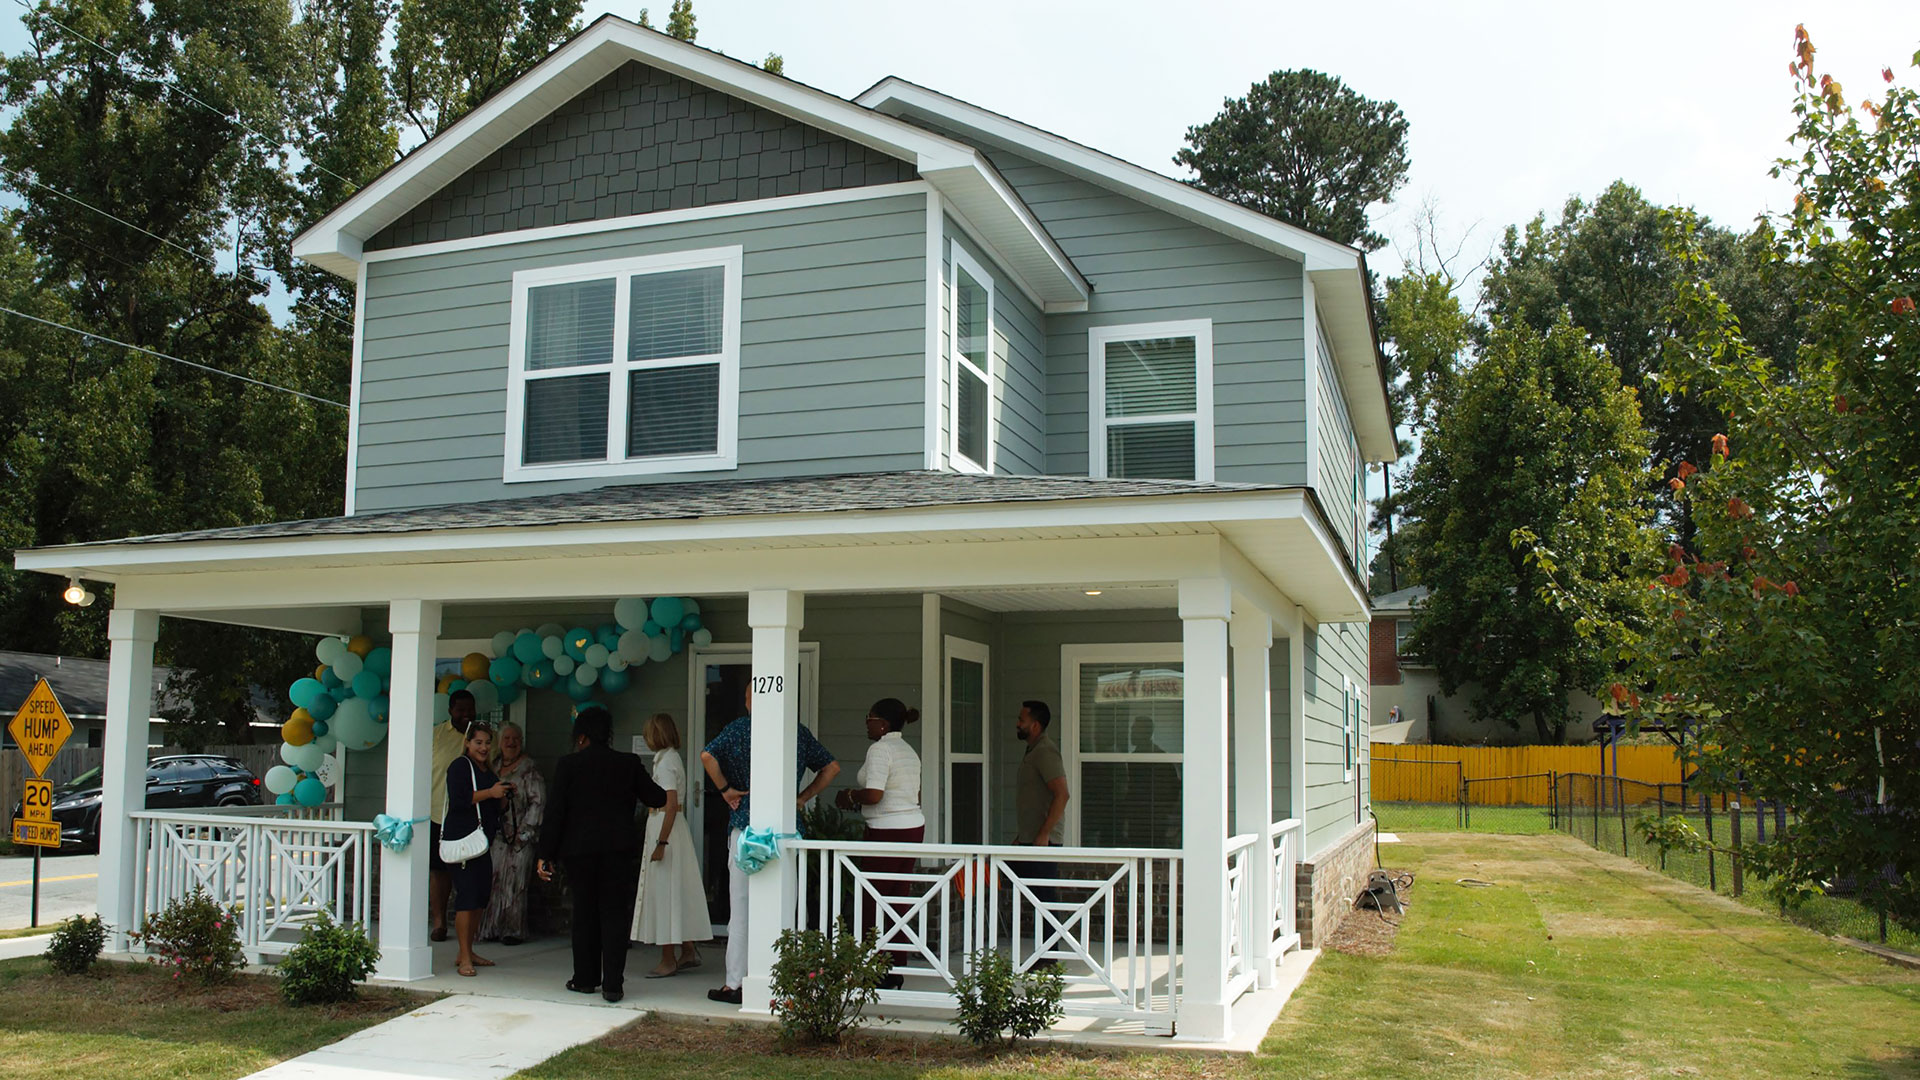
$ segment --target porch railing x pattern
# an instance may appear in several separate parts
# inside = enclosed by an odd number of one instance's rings
[[[190,813],[138,811],[129,815],[135,823],[135,903],[133,931],[174,901],[201,889],[218,902],[238,908],[241,947],[256,956],[283,954],[296,944],[305,925],[323,910],[338,922],[372,923],[373,844],[372,823],[341,821],[338,803],[312,807],[265,806]]]
[[[1253,871],[1253,860],[1263,854],[1256,851],[1264,837],[1257,834],[1245,834],[1230,838],[1227,849],[1227,891],[1229,903],[1228,942],[1228,1000],[1232,1001],[1256,982],[1257,974],[1251,950],[1257,923],[1248,889],[1248,877]]]
[[[1274,866],[1274,907],[1267,932],[1271,934],[1271,956],[1278,959],[1288,950],[1299,946],[1301,937],[1297,929],[1297,872],[1305,837],[1304,823],[1299,819],[1288,819],[1271,824],[1266,835]]]
[[[788,846],[797,864],[799,927],[827,930],[842,922],[858,937],[874,928],[881,948],[893,954],[897,975],[937,980],[937,989],[884,991],[881,1000],[898,1005],[950,1008],[955,1004],[954,985],[978,950],[1006,952],[1018,972],[1056,963],[1066,985],[1065,1008],[1069,1014],[1131,1018],[1151,1032],[1170,1033],[1179,994],[1181,853],[1171,850],[910,844],[802,840]]]

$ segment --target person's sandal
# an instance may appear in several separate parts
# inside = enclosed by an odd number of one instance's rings
[[[462,964],[457,967],[457,974],[464,977],[474,977],[478,974],[474,966],[470,964]]]
[[[589,985],[585,985],[579,984],[572,980],[568,980],[565,984],[565,988],[570,991],[584,994],[597,992],[599,988],[597,984]]]
[[[680,972],[681,968],[677,966],[672,967],[662,968],[657,967],[648,972],[645,977],[649,979],[657,979],[676,976]]]

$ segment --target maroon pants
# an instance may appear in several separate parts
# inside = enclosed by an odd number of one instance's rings
[[[912,873],[916,860],[909,856],[865,856],[860,859],[860,868],[867,873]],[[902,829],[878,829],[868,826],[863,837],[863,841],[885,843],[920,843],[924,841],[925,826]],[[874,888],[883,896],[913,896],[912,883],[898,880],[873,881]],[[879,929],[877,901],[869,894],[862,900],[863,925]],[[895,965],[912,963],[916,958],[925,961],[917,952],[888,951]]]

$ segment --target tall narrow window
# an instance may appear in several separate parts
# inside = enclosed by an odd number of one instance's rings
[[[511,481],[731,468],[736,464],[741,248],[726,248],[526,271],[515,274],[504,479]]]
[[[947,842],[969,844],[984,843],[988,834],[987,823],[988,676],[989,650],[982,644],[951,636],[945,638],[947,673],[947,762],[946,805]]]
[[[993,372],[991,358],[993,288],[991,279],[956,244],[952,250],[952,366],[951,455],[956,469],[984,472],[991,469]]]
[[[1092,328],[1089,339],[1090,457],[1092,476],[1101,477],[1212,480],[1213,470],[1211,321],[1194,320],[1181,322]]]

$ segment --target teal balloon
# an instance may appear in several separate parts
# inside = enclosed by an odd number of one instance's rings
[[[650,637],[648,656],[651,661],[660,662],[669,659],[673,652],[670,640],[664,635]]]
[[[390,648],[382,646],[371,650],[365,658],[363,670],[370,670],[385,678],[391,677],[392,653]]]
[[[684,650],[686,631],[676,626],[671,632],[669,640],[672,653],[677,654]]]
[[[586,648],[596,641],[594,632],[584,627],[576,627],[566,634],[563,642],[567,655],[577,661],[584,659]]]
[[[311,678],[303,678],[294,682],[289,689],[289,699],[297,706],[311,710],[312,705],[317,698],[325,695],[326,688],[321,681]]]
[[[326,737],[331,729],[329,721],[324,721],[316,720],[313,725],[313,731],[316,738]]]
[[[627,689],[630,684],[631,676],[627,670],[616,670],[610,667],[601,672],[598,684],[602,690],[610,694],[617,694]]]
[[[685,607],[681,598],[668,596],[656,598],[650,608],[650,613],[653,621],[663,627],[675,626],[685,614]]]
[[[611,652],[617,650],[621,631],[619,627],[613,624],[605,624],[596,629],[596,643]]]
[[[679,629],[690,632],[703,626],[701,614],[695,612],[691,612],[684,615],[679,624]]]
[[[338,703],[332,696],[323,692],[306,706],[310,715],[317,721],[324,721],[330,718],[338,708]]]
[[[552,685],[557,677],[552,662],[544,660],[528,667],[526,677],[527,685],[532,688],[545,688]]]
[[[316,777],[309,777],[297,783],[292,793],[294,801],[301,806],[314,806],[326,801],[326,786]]]
[[[342,685],[342,686],[330,689],[328,693],[335,701],[336,703],[343,702],[355,696],[353,689],[351,685]]]
[[[449,683],[448,693],[455,692],[467,688],[468,684],[467,680],[461,679],[454,679]]]
[[[510,704],[519,699],[524,689],[522,683],[517,681],[498,686],[497,693],[499,703],[503,705]]]
[[[640,629],[643,634],[648,637],[658,636],[662,630],[662,625],[650,618],[642,624]]]
[[[383,682],[379,674],[369,669],[363,668],[360,674],[356,675],[352,681],[351,686],[354,697],[370,701],[381,694],[383,687]]]
[[[274,802],[279,805],[292,805],[295,801],[293,794],[289,792],[277,795]]]
[[[511,656],[502,656],[491,661],[489,665],[489,677],[492,682],[501,687],[518,682],[522,670],[519,662]]]
[[[566,693],[574,702],[583,703],[591,699],[594,693],[594,687],[583,684],[571,678],[566,683]]]
[[[342,685],[343,681],[332,666],[328,665],[322,668],[320,672],[320,681],[325,689],[330,690]]]
[[[515,638],[512,648],[512,655],[524,665],[537,663],[544,655],[539,637],[531,632],[523,632]]]
[[[369,714],[377,721],[384,723],[388,720],[390,713],[390,697],[384,693],[371,699],[368,705]]]

